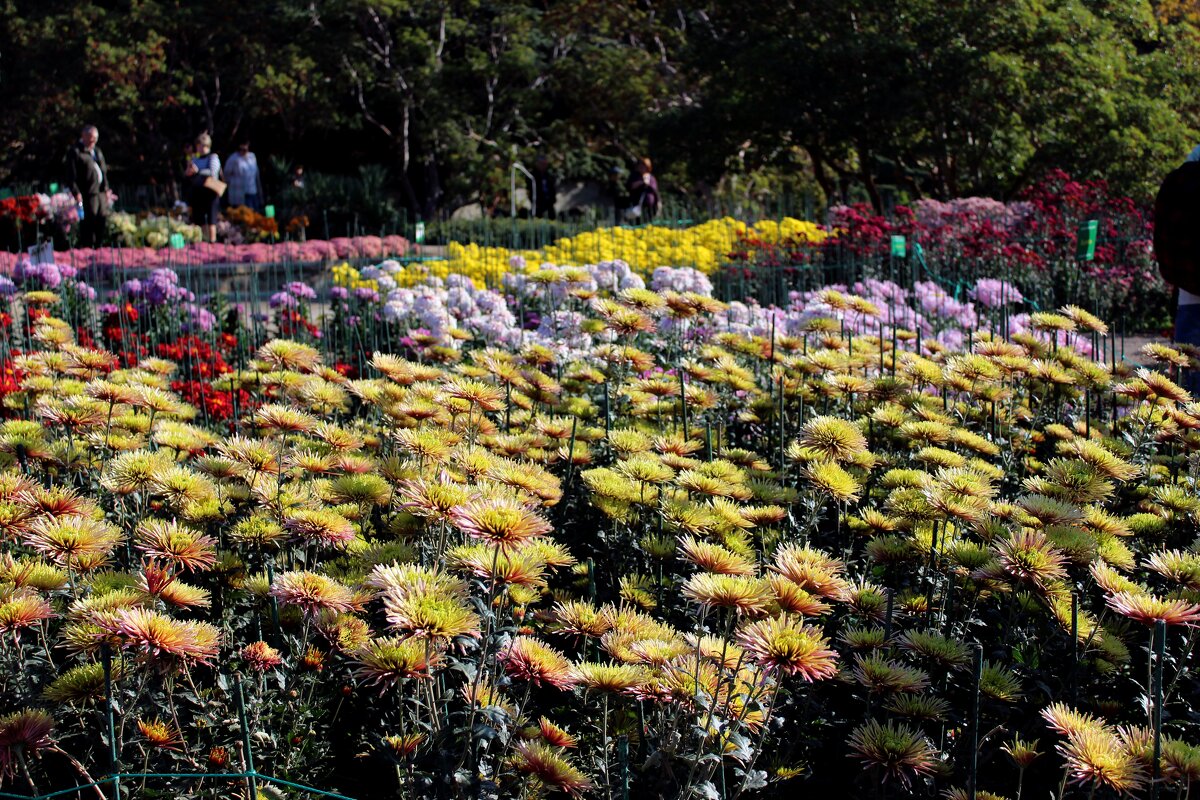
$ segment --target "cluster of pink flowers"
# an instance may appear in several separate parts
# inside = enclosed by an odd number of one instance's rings
[[[288,262],[309,263],[361,258],[374,259],[406,255],[409,242],[401,236],[360,236],[298,242],[260,243],[239,245],[196,243],[180,249],[162,248],[83,248],[54,254],[56,263],[73,264],[78,267],[93,266],[146,269],[195,264],[243,263],[254,264]],[[25,256],[13,253],[0,253],[0,270],[10,270]]]

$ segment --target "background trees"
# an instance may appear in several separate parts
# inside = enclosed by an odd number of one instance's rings
[[[361,164],[382,164],[397,202],[423,217],[469,202],[505,207],[509,163],[544,150],[565,175],[594,178],[644,152],[656,157],[670,190],[689,195],[808,188],[836,198],[848,191],[882,205],[887,191],[909,195],[1013,194],[1051,166],[1085,177],[1107,176],[1121,190],[1144,196],[1191,147],[1200,115],[1200,52],[1196,4],[1179,0],[764,0],[305,0],[184,2],[180,0],[0,0],[0,182],[49,181],[80,123],[95,122],[119,182],[168,182],[181,165],[183,143],[208,128],[224,152],[241,133],[254,136],[258,152],[327,172],[354,173]]]

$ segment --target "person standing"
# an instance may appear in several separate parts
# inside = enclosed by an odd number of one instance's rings
[[[657,182],[655,177],[652,173],[652,163],[649,158],[643,157],[638,160],[627,187],[629,207],[626,212],[627,218],[634,220],[651,221],[657,215],[660,201]]]
[[[98,129],[93,125],[87,125],[82,129],[80,139],[71,146],[66,158],[67,186],[84,213],[79,228],[80,237],[79,242],[81,247],[100,247],[105,239],[110,206],[106,162],[98,144]]]
[[[230,206],[245,206],[257,212],[262,210],[262,200],[263,196],[260,173],[255,154],[250,149],[249,139],[244,139],[239,142],[237,151],[227,159],[224,170],[225,176],[228,183],[228,201]]]
[[[550,170],[548,158],[544,155],[537,155],[532,173],[535,198],[534,217],[547,218],[552,220],[556,218],[557,181],[554,175]]]
[[[185,175],[190,179],[192,187],[190,193],[191,219],[192,223],[201,227],[203,240],[212,243],[216,242],[216,224],[219,213],[220,194],[205,185],[208,178],[220,180],[221,170],[220,158],[212,151],[212,141],[209,133],[202,133],[195,139],[192,158],[185,171]]]
[[[1196,235],[1196,222],[1200,209],[1200,145],[1189,153],[1182,165],[1166,177],[1155,199],[1154,252],[1163,279],[1177,289],[1177,297],[1173,341],[1194,360],[1200,350],[1200,240]],[[1200,370],[1188,369],[1179,382],[1194,395],[1200,395]]]

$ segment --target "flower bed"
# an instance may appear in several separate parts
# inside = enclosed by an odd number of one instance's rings
[[[1044,796],[1066,785],[1108,796],[1150,786],[1185,794],[1200,774],[1192,712],[1198,688],[1189,663],[1200,619],[1194,458],[1200,411],[1176,380],[1190,355],[1158,345],[1146,352],[1162,369],[1134,369],[1114,355],[1104,323],[1077,307],[1019,316],[1008,307],[1018,294],[993,280],[972,286],[976,304],[880,281],[795,295],[785,309],[716,301],[703,273],[661,268],[647,282],[621,261],[514,273],[497,292],[461,276],[417,282],[387,262],[320,298],[304,283],[283,286],[265,319],[212,299],[207,327],[196,324],[196,299],[165,269],[99,305],[71,268],[24,267],[1,289],[0,391],[8,419],[0,424],[0,777],[6,789],[63,790],[109,769],[103,708],[105,652],[112,652],[115,750],[127,771],[220,773],[241,768],[234,669],[246,695],[255,765],[265,773],[366,798],[543,795],[707,797],[871,796],[965,797],[969,781],[988,791]],[[242,785],[174,779],[154,788],[174,795],[232,797]]]
[[[225,264],[316,263],[345,259],[375,259],[405,255],[409,249],[408,241],[398,236],[361,236],[299,242],[259,243],[238,245],[194,243],[178,249],[146,247],[140,248],[80,248],[54,254],[56,263],[72,264],[78,267],[120,267],[142,269],[188,265]],[[0,270],[10,270],[27,257],[22,254],[0,252]]]

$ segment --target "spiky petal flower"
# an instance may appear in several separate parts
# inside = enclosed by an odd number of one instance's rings
[[[532,637],[520,636],[514,639],[496,655],[510,677],[528,682],[536,686],[547,685],[562,689],[568,688],[573,682],[570,662],[562,653]]]
[[[798,675],[808,682],[832,677],[837,671],[836,654],[828,646],[828,641],[816,627],[797,624],[790,621],[769,618],[748,623],[739,633],[737,639],[746,652],[750,661],[766,668],[779,671],[789,675]]]
[[[1147,594],[1140,594],[1129,592],[1118,592],[1105,598],[1107,605],[1119,614],[1147,625],[1153,625],[1157,620],[1162,620],[1168,625],[1183,625],[1194,626],[1200,623],[1200,605],[1182,600],[1166,600]]]
[[[370,641],[361,647],[354,656],[357,667],[354,676],[370,685],[377,685],[385,689],[403,680],[429,677],[432,669],[439,664],[440,653],[427,642],[419,639],[381,638]]]
[[[0,603],[0,633],[13,635],[14,641],[19,642],[22,631],[40,624],[43,620],[53,618],[55,614],[49,603],[39,596],[30,594],[23,594],[12,598],[6,602]]]
[[[521,742],[516,745],[514,764],[517,771],[531,776],[550,789],[560,791],[573,796],[580,796],[590,789],[592,785],[591,781],[565,757],[549,746],[540,742]]]
[[[140,718],[137,722],[137,727],[143,736],[152,747],[161,749],[176,750],[183,739],[171,724],[158,719],[144,720]]]
[[[154,661],[171,658],[186,662],[207,663],[217,656],[219,647],[219,631],[207,623],[176,620],[154,611],[141,608],[126,608],[104,617],[101,626],[105,631],[122,639],[125,648],[140,651],[145,658]]]
[[[882,781],[896,780],[907,788],[915,777],[932,774],[935,768],[936,752],[925,737],[913,728],[892,722],[883,725],[874,719],[855,729],[850,736],[849,743],[853,757],[861,760],[882,774]]]
[[[1026,584],[1044,590],[1052,583],[1066,577],[1065,558],[1060,551],[1050,545],[1045,535],[1039,531],[1025,530],[1014,534],[1009,539],[996,544],[1001,566],[1011,579],[1018,583]]]
[[[282,605],[294,605],[307,615],[314,616],[325,609],[337,612],[349,611],[355,607],[355,597],[350,589],[324,575],[307,571],[295,571],[283,573],[277,576],[270,592]]]
[[[216,542],[214,538],[172,522],[157,520],[146,520],[138,525],[135,538],[137,548],[153,559],[160,559],[188,571],[198,572],[210,570],[216,563]]]
[[[735,609],[739,614],[758,614],[764,611],[774,597],[768,583],[758,578],[739,575],[729,575],[710,573],[699,573],[691,577],[684,586],[682,591],[685,596],[703,606]]]
[[[249,669],[258,672],[265,672],[282,664],[282,657],[280,653],[264,641],[256,641],[243,647],[239,655]]]
[[[450,522],[471,537],[483,540],[499,547],[503,550],[512,549],[528,539],[549,533],[551,529],[549,522],[514,499],[501,497],[478,499],[455,508],[449,513]]]

